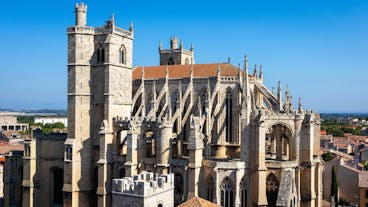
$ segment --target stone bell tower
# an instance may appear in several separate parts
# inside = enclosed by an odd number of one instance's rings
[[[111,181],[114,175],[114,156],[118,155],[114,150],[118,144],[114,131],[113,117],[125,117],[130,120],[132,89],[132,52],[134,31],[132,22],[129,29],[125,30],[116,26],[113,14],[103,27],[98,28],[87,26],[87,5],[80,3],[75,6],[76,23],[68,29],[68,137],[64,145],[65,150],[64,163],[64,206],[111,206]]]
[[[92,180],[93,166],[91,138],[91,87],[90,83],[91,79],[91,65],[90,61],[93,57],[94,49],[93,51],[94,33],[93,28],[86,26],[87,12],[87,5],[81,3],[75,5],[76,22],[74,26],[68,28],[68,115],[68,137],[64,145],[65,156],[64,157],[64,184],[63,188],[64,194],[64,206],[87,206],[92,205],[90,196],[93,191]]]
[[[194,64],[194,50],[193,45],[191,45],[191,49],[187,50],[183,48],[183,43],[181,40],[179,45],[178,39],[176,36],[170,38],[170,49],[165,49],[165,51],[162,47],[162,43],[160,41],[159,49],[160,61],[160,65],[183,65]]]

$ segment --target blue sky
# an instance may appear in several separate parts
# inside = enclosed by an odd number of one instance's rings
[[[280,79],[284,89],[286,82],[297,104],[297,97],[302,97],[304,108],[314,109],[319,112],[368,112],[367,84],[368,80],[368,1],[338,0],[303,0],[277,1],[271,0],[243,1],[209,1],[205,0],[169,1],[86,0],[88,7],[88,26],[102,26],[114,11],[118,26],[128,28],[130,20],[134,21],[135,31],[134,54],[134,64],[143,65],[158,65],[158,44],[161,39],[165,48],[169,46],[169,37],[175,35],[182,39],[186,48],[194,43],[196,63],[226,62],[229,56],[233,64],[242,63],[244,54],[248,55],[250,65],[263,64],[265,83],[271,89]],[[0,1],[0,20],[1,30],[0,35],[2,50],[1,55],[0,108],[9,108],[22,109],[57,108],[66,109],[67,53],[67,43],[66,28],[74,23],[74,0],[52,1],[18,1]]]

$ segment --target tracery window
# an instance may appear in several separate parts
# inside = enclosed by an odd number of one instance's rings
[[[226,111],[225,120],[226,130],[226,134],[225,139],[226,137],[226,142],[233,142],[232,135],[232,95],[230,89],[227,89],[226,95],[225,106]]]
[[[225,178],[225,179],[221,185],[220,187],[221,189],[221,205],[224,207],[234,207],[234,203],[233,188],[231,180],[229,178]]]
[[[245,178],[246,177],[243,177],[240,183],[240,195],[241,203],[241,207],[246,207],[247,205],[247,182]]]

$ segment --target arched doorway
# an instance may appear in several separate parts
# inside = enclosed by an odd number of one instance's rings
[[[63,187],[64,179],[63,181],[64,175],[63,169],[56,167],[54,167],[50,169],[50,200],[51,206],[62,206],[63,204],[63,190],[62,192]]]
[[[268,175],[266,181],[266,192],[268,204],[269,207],[276,207],[276,205],[278,194],[279,184],[278,180],[274,174],[272,173]]]

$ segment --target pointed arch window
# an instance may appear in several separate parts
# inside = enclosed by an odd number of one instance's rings
[[[169,65],[174,65],[174,61],[173,58],[170,58],[168,64]]]
[[[99,43],[97,46],[96,55],[97,63],[104,63],[105,59],[105,51],[103,47],[102,43]]]
[[[119,63],[124,64],[126,64],[126,47],[123,45],[122,45],[119,51]]]
[[[225,178],[225,179],[221,185],[220,187],[221,189],[221,205],[224,207],[234,207],[234,203],[233,188],[231,180],[229,178]]]
[[[212,201],[214,200],[214,180],[211,176],[207,184],[207,200]]]
[[[266,193],[267,197],[268,205],[269,206],[271,207],[276,206],[277,198],[278,197],[279,183],[276,177],[273,173],[272,173],[268,175],[266,181]]]
[[[246,207],[247,205],[247,182],[245,178],[246,177],[243,177],[240,183],[240,195],[241,203],[241,207]]]
[[[226,142],[233,142],[232,135],[232,102],[233,102],[231,90],[232,89],[228,88],[226,94],[225,106],[226,112],[225,119],[226,133],[225,138]]]

